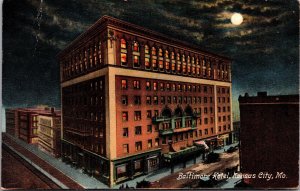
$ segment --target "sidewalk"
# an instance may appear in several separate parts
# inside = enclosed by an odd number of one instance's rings
[[[34,163],[42,168],[57,179],[62,182],[68,187],[72,189],[92,189],[109,188],[109,187],[96,179],[87,175],[82,173],[79,169],[72,168],[71,166],[64,163],[59,159],[55,158],[52,156],[39,150],[35,145],[31,145],[24,142],[16,138],[6,134],[2,134],[2,141],[6,143],[11,146],[26,157],[30,159]]]
[[[144,175],[134,179],[135,180],[130,180],[123,183],[123,185],[127,185],[126,184],[130,187],[134,187],[136,186],[136,182],[140,182],[140,181],[144,180],[152,182],[155,182],[168,176],[171,175],[171,169],[166,167],[164,167],[154,172],[147,174],[149,175]],[[186,162],[186,168],[183,168],[183,164],[178,164],[174,166],[174,173],[172,174],[179,174],[177,173],[185,170],[193,166],[203,162],[202,157],[202,155],[201,155],[196,158],[196,164],[194,164],[192,159]],[[232,146],[234,147],[235,146],[239,144],[237,143],[232,143],[234,144],[224,146],[223,148],[216,150],[214,150],[214,152],[219,153],[223,153],[225,148],[225,150],[226,150]],[[115,189],[120,187],[120,185],[117,185],[112,188],[116,188]]]

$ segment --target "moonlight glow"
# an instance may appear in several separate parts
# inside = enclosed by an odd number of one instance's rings
[[[236,25],[240,25],[243,21],[243,16],[239,13],[235,13],[231,16],[231,20],[232,24]]]

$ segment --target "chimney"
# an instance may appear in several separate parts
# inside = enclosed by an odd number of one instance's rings
[[[54,107],[51,107],[51,113],[53,114],[55,111]]]

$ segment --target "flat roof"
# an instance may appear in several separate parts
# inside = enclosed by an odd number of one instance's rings
[[[92,25],[84,32],[76,38],[64,49],[57,54],[57,57],[61,57],[64,54],[70,51],[74,48],[76,48],[76,45],[82,40],[86,38],[95,30],[99,29],[102,25],[107,24],[107,26],[114,26],[118,28],[122,28],[128,31],[131,31],[135,33],[139,33],[142,35],[146,35],[144,34],[150,35],[155,39],[163,41],[167,43],[172,43],[175,45],[184,46],[200,53],[201,52],[209,55],[214,57],[218,57],[224,59],[228,61],[232,61],[232,59],[228,57],[223,55],[210,52],[199,48],[199,46],[176,39],[155,31],[124,21],[110,16],[104,15]]]

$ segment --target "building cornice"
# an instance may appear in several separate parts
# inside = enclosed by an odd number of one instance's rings
[[[172,38],[160,33],[153,31],[137,25],[127,22],[108,16],[107,17],[106,15],[102,17],[91,26],[83,33],[70,43],[68,47],[67,47],[59,53],[58,52],[57,58],[59,58],[67,53],[73,49],[76,49],[76,47],[80,47],[80,45],[86,43],[88,39],[90,39],[105,28],[110,27],[116,28],[121,30],[125,30],[143,36],[159,41],[169,44],[171,43],[172,45],[177,46],[184,48],[188,48],[195,52],[201,53],[212,57],[217,57],[225,60],[230,62],[233,60],[232,59],[223,55],[216,54],[199,48],[199,47],[186,42],[182,41]]]

